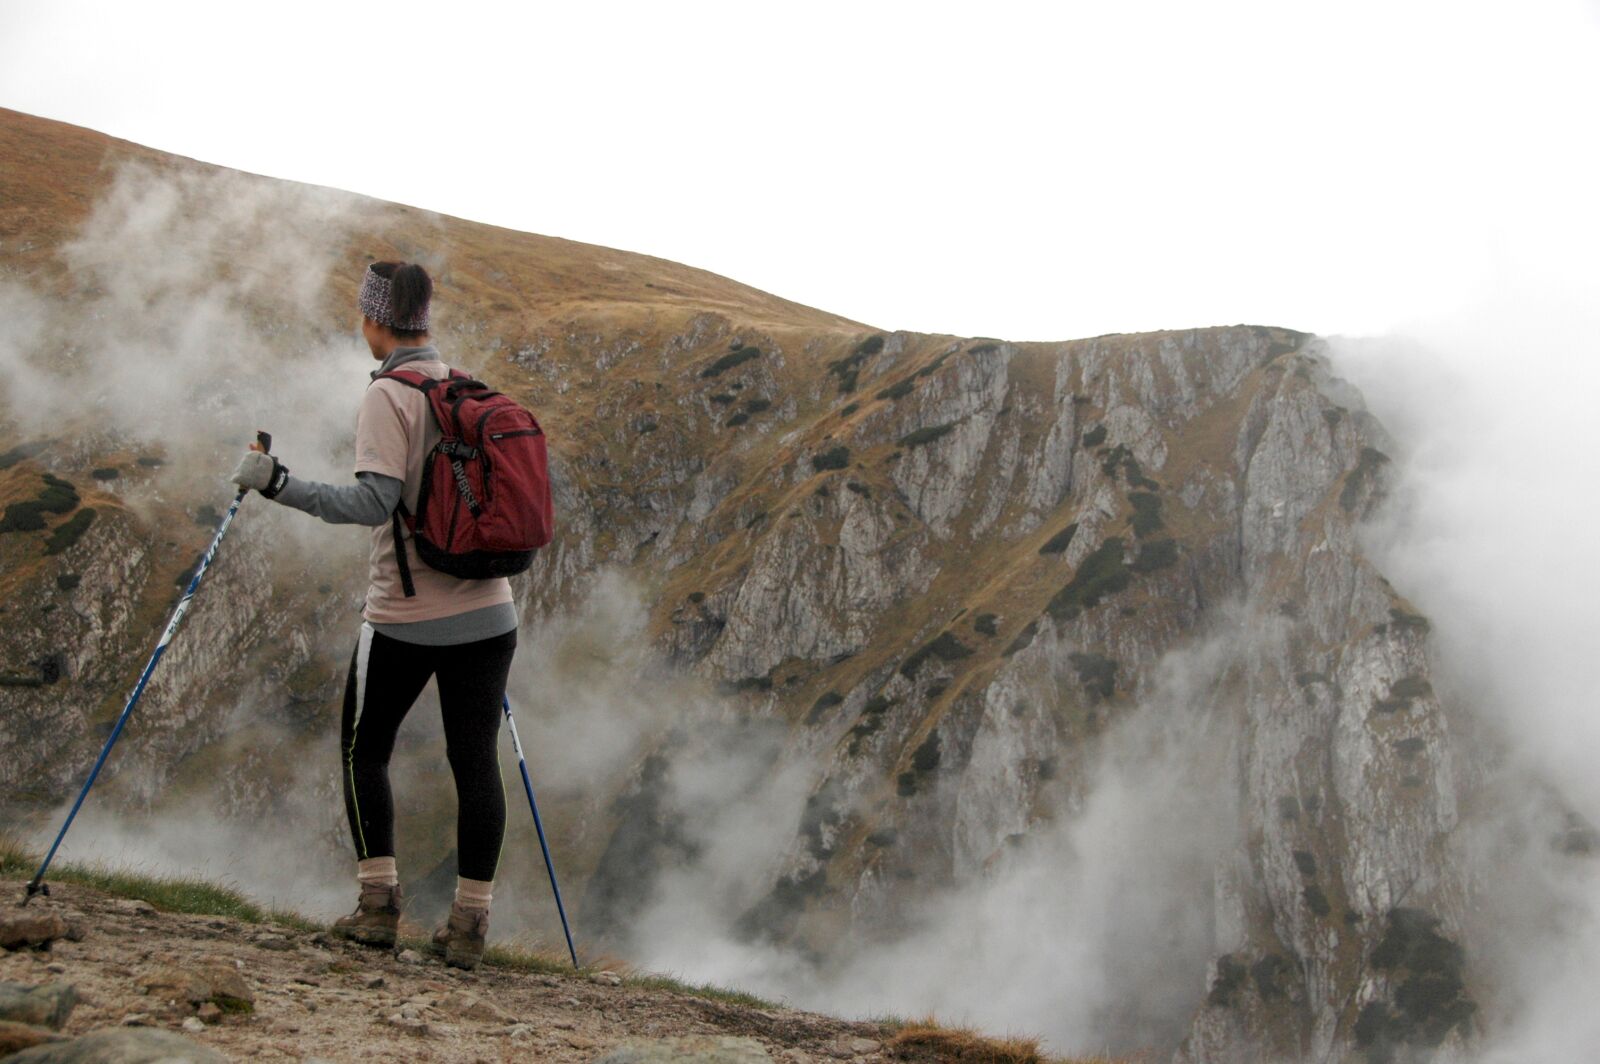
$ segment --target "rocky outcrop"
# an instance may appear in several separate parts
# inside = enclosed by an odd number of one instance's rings
[[[803,697],[782,696],[801,719],[790,739],[794,752],[823,750],[823,767],[790,854],[748,921],[826,951],[837,936],[885,933],[907,909],[905,893],[979,880],[1011,844],[1072,809],[1100,734],[1137,708],[1164,656],[1230,623],[1249,627],[1209,677],[1190,677],[1232,739],[1229,763],[1242,799],[1235,845],[1215,875],[1216,955],[1183,1059],[1229,1061],[1263,1047],[1319,1058],[1369,1039],[1374,1016],[1394,1014],[1394,988],[1372,959],[1387,925],[1413,909],[1452,942],[1463,918],[1464,873],[1448,854],[1464,777],[1454,732],[1428,681],[1427,624],[1362,556],[1357,530],[1385,491],[1385,436],[1337,381],[1317,342],[1283,331],[1244,328],[1051,345],[953,344],[898,335],[859,363],[863,391],[887,385],[789,469],[791,490],[762,515],[765,527],[722,585],[672,612],[667,646],[737,688],[802,683]],[[1472,1006],[1463,989],[1439,1039],[1464,1037]],[[658,812],[652,821],[671,833],[677,821]]]

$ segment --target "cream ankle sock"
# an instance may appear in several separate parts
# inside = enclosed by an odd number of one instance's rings
[[[485,912],[489,910],[492,898],[492,881],[482,881],[458,877],[455,895],[455,907],[465,911],[478,911]]]
[[[358,880],[363,887],[368,886],[392,888],[398,885],[396,858],[391,856],[364,859],[358,862]]]

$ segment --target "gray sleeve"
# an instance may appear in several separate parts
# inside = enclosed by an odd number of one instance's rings
[[[356,474],[357,484],[341,486],[299,479],[291,476],[273,500],[304,511],[329,523],[377,526],[387,522],[401,499],[402,480],[382,474],[364,471]]]

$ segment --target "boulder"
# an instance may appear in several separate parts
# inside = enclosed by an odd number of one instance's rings
[[[0,947],[10,950],[46,946],[56,939],[73,937],[73,929],[66,917],[58,910],[43,903],[37,903],[26,907],[0,906]]]
[[[690,1036],[659,1039],[632,1039],[618,1046],[596,1059],[595,1064],[766,1064],[772,1059],[760,1043],[750,1038],[726,1036]]]
[[[59,1029],[78,1001],[78,992],[72,984],[58,983],[33,986],[24,984],[0,983],[0,1021],[4,1021]]]
[[[445,996],[438,1003],[438,1008],[443,1011],[467,1019],[504,1025],[512,1022],[512,1016],[493,1002],[463,991],[456,991]]]
[[[30,1024],[7,1021],[0,1021],[0,1058],[37,1045],[53,1041],[64,1040],[63,1036],[47,1028]]]
[[[100,1029],[73,1040],[36,1046],[6,1058],[6,1064],[226,1064],[227,1058],[211,1048],[198,1044],[172,1032],[148,1028]]]
[[[206,1002],[216,1003],[226,1011],[233,1009],[247,1011],[254,1003],[254,993],[240,972],[226,963],[215,961],[202,961],[190,967],[160,967],[141,977],[136,984],[155,999],[199,1005]]]

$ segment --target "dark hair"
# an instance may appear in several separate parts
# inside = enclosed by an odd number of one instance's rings
[[[371,263],[371,269],[380,276],[391,281],[391,299],[395,320],[406,321],[417,316],[430,302],[434,286],[426,270],[420,264],[384,261]],[[414,339],[426,335],[426,331],[411,331],[390,328],[400,339]]]

